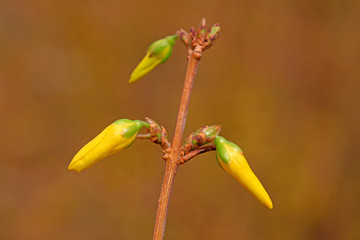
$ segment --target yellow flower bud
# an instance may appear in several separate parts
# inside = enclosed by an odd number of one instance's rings
[[[130,83],[132,83],[138,80],[147,74],[153,69],[160,64],[161,64],[167,61],[171,54],[173,46],[177,37],[176,35],[172,35],[174,36],[169,36],[162,39],[158,40],[151,44],[149,48],[146,55],[134,70],[131,75],[129,82]]]
[[[233,177],[250,193],[261,203],[271,210],[273,208],[273,204],[268,194],[264,188],[261,183],[251,169],[246,160],[241,149],[235,144],[226,140],[225,138],[219,136],[215,138],[215,142],[217,153],[217,160],[220,166],[229,174]]]
[[[137,120],[133,121],[128,119],[121,119],[116,121],[109,126],[104,129],[101,133],[88,143],[75,155],[68,167],[69,170],[73,170],[79,172],[92,166],[92,165],[108,156],[128,147],[133,143],[139,130],[145,125],[147,125],[147,123]]]

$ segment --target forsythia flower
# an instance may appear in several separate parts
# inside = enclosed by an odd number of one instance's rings
[[[232,176],[249,192],[261,203],[271,210],[273,208],[273,204],[269,196],[264,188],[256,176],[251,169],[246,160],[241,149],[235,144],[226,140],[224,137],[216,136],[215,142],[217,153],[217,160],[219,164],[226,172]]]
[[[128,147],[133,143],[139,130],[145,125],[147,126],[147,123],[137,120],[133,121],[128,119],[121,119],[116,121],[106,128],[97,136],[83,147],[75,156],[68,167],[69,170],[73,170],[79,172],[94,165],[97,162],[103,159],[108,156]]]
[[[178,36],[174,35],[172,36],[168,36],[162,39],[158,40],[151,44],[147,51],[146,55],[138,65],[132,73],[130,78],[129,83],[133,83],[147,74],[158,65],[163,63],[167,61],[171,54],[173,46],[177,37]]]

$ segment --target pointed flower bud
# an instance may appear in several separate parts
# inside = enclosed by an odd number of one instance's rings
[[[92,165],[108,156],[128,147],[133,143],[139,130],[144,126],[148,126],[148,124],[139,120],[120,119],[116,121],[107,127],[97,136],[83,147],[75,156],[68,167],[69,170],[73,170],[79,172],[92,166]]]
[[[220,166],[229,174],[233,177],[249,192],[261,203],[271,210],[273,208],[273,204],[269,196],[264,188],[256,176],[251,169],[246,160],[241,149],[235,144],[227,140],[223,137],[217,136],[215,142],[217,153],[217,160]]]
[[[175,39],[179,37],[175,35],[172,35],[156,41],[150,45],[145,56],[132,73],[130,78],[129,83],[132,83],[138,80],[147,74],[153,69],[160,64],[161,64],[167,61],[171,54],[173,46],[175,43]]]

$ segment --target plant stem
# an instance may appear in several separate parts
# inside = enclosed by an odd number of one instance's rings
[[[160,195],[158,203],[158,208],[156,216],[154,231],[153,236],[153,240],[162,240],[163,238],[165,228],[168,205],[170,197],[170,193],[177,169],[179,165],[179,155],[183,133],[185,127],[190,98],[191,93],[197,69],[199,61],[201,58],[202,48],[198,47],[193,50],[189,50],[188,55],[188,62],[184,85],[177,120],[169,157],[166,161],[166,167]]]
[[[172,163],[169,158],[166,162],[166,164],[165,173],[161,189],[161,193],[158,202],[158,207],[157,211],[155,224],[153,236],[153,240],[162,240],[163,238],[166,221],[168,207],[168,203],[169,203],[172,186],[174,180],[178,165],[176,163]]]
[[[201,50],[199,47],[199,50],[189,51],[189,60],[185,80],[181,101],[176,124],[171,150],[170,157],[172,161],[177,161],[181,145],[181,142],[186,121],[189,105],[190,97],[195,77],[199,61],[201,58]]]
[[[211,145],[209,145],[203,146],[197,149],[192,151],[187,154],[181,159],[181,163],[179,164],[183,164],[185,163],[193,158],[198,155],[209,151],[213,151],[216,150],[216,146],[213,144]]]

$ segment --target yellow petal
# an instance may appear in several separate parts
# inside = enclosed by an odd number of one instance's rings
[[[150,53],[147,53],[145,57],[142,60],[137,66],[132,73],[130,78],[129,83],[131,83],[135,82],[147,74],[158,65],[161,63],[161,60],[153,56],[150,56]]]

